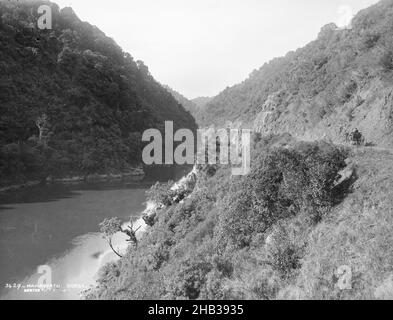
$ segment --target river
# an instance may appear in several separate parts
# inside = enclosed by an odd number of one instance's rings
[[[98,270],[106,263],[116,259],[105,240],[98,232],[98,224],[107,217],[118,217],[126,222],[132,217],[138,218],[145,207],[145,191],[151,186],[152,182],[143,181],[130,183],[109,183],[89,185],[84,184],[39,186],[0,195],[0,299],[79,299],[82,291],[94,285]],[[124,251],[126,247],[125,235],[119,234],[114,237],[114,246]],[[37,290],[37,283],[44,277],[50,276],[52,286],[43,290]],[[182,175],[176,175],[176,179]]]

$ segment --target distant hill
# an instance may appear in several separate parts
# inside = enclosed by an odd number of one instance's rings
[[[164,86],[183,107],[192,114],[195,119],[196,119],[197,123],[200,123],[201,117],[202,113],[203,115],[203,110],[208,103],[213,99],[209,97],[200,97],[190,100],[168,86]]]
[[[199,109],[203,108],[213,99],[210,97],[200,97],[196,98],[191,100],[191,101],[196,104]]]
[[[148,128],[163,128],[164,120],[173,120],[176,127],[196,129],[195,119],[153,78],[143,61],[134,61],[131,55],[123,51],[115,42],[96,27],[80,20],[71,8],[60,9],[56,4],[44,1],[24,1],[14,2],[0,1],[0,180],[3,185],[8,181],[41,178],[51,175],[56,176],[82,175],[94,173],[123,172],[141,164],[141,134]],[[38,30],[37,25],[38,16],[37,7],[43,4],[50,5],[53,12],[53,30]]]
[[[243,82],[225,90],[207,104],[200,119],[201,125],[222,125],[231,121],[234,125],[250,127],[265,134],[288,132],[295,136],[307,139],[327,138],[337,142],[343,142],[350,131],[357,127],[364,134],[367,141],[378,145],[393,146],[393,0],[384,0],[357,14],[352,23],[352,28],[340,29],[333,23],[323,27],[317,39],[306,46],[281,58],[276,58],[255,71]]]

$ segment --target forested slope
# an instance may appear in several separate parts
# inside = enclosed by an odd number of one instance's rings
[[[212,98],[208,97],[200,97],[190,100],[185,97],[181,94],[168,86],[164,86],[173,96],[186,110],[190,112],[195,119],[198,124],[202,123],[203,115],[204,115],[203,111],[208,102],[210,102]]]
[[[164,86],[167,90],[170,94],[171,93],[174,98],[188,111],[192,114],[196,114],[198,107],[195,103],[188,99],[178,92],[168,86]]]
[[[134,61],[131,55],[123,51],[115,42],[96,27],[80,20],[70,8],[59,9],[56,4],[43,1],[22,1],[16,2],[0,1],[0,180],[2,184],[19,180],[44,178],[50,175],[55,176],[83,175],[95,173],[123,172],[141,164],[141,136],[143,131],[149,128],[163,128],[164,120],[173,120],[176,127],[197,129],[194,119],[153,77],[142,61]],[[37,9],[40,4],[49,4],[52,9],[53,28],[49,30],[37,29],[38,16]]]
[[[393,37],[393,0],[385,0],[357,14],[349,28],[339,29],[333,24],[323,27],[317,39],[304,47],[288,54],[284,57],[274,59],[253,72],[244,82],[227,89],[214,98],[204,109],[202,124],[207,125],[213,123],[220,125],[230,122],[257,130],[263,133],[279,133],[288,132],[298,137],[312,139],[327,137],[337,142],[344,141],[347,134],[357,127],[365,135],[367,142],[389,146],[393,145]]]

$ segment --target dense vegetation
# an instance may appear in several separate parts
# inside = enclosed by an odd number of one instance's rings
[[[253,135],[252,173],[243,177],[233,177],[229,166],[199,166],[197,180],[192,193],[188,189],[172,190],[172,183],[154,185],[147,194],[149,200],[162,206],[147,220],[149,227],[141,239],[137,239],[132,227],[123,230],[121,221],[114,218],[105,220],[100,226],[110,245],[114,232],[126,232],[131,243],[126,254],[117,262],[108,264],[102,269],[96,288],[86,293],[88,299],[286,299],[299,298],[343,299],[388,298],[393,296],[392,256],[393,236],[393,163],[391,154],[360,148],[352,152],[327,142],[298,142],[289,135]],[[194,114],[196,104],[157,83],[141,60],[136,62],[98,29],[78,19],[70,8],[61,10],[52,3],[54,30],[39,30],[35,27],[37,6],[44,1],[14,4],[0,1],[0,182],[7,183],[17,179],[43,179],[50,176],[126,171],[140,163],[141,133],[149,127],[162,127],[164,120],[175,120],[175,126],[195,128],[194,120],[184,107]],[[282,132],[294,130],[298,134],[321,125],[324,133],[333,128],[343,134],[354,124],[363,123],[368,139],[372,130],[378,133],[375,137],[389,137],[393,124],[391,76],[393,71],[393,0],[386,0],[358,14],[351,29],[339,30],[333,24],[323,28],[317,40],[305,47],[265,65],[242,84],[227,89],[206,106],[202,116],[198,107],[196,116],[205,124],[239,121],[249,125],[264,112],[271,112],[268,126]],[[342,267],[351,269],[348,288],[341,288]],[[377,127],[370,126],[371,118]]]
[[[230,168],[222,165],[199,167],[197,184],[192,194],[179,203],[171,200],[176,196],[169,185],[156,184],[148,193],[148,198],[163,206],[149,222],[149,228],[136,247],[130,247],[123,258],[104,267],[96,288],[86,293],[89,299],[373,299],[393,298],[393,292],[393,214],[393,160],[390,151],[359,147],[348,150],[328,142],[299,142],[286,132],[309,138],[305,133],[319,127],[323,135],[350,137],[352,132],[364,132],[376,142],[392,143],[393,113],[392,75],[393,67],[393,1],[385,0],[357,14],[350,29],[339,30],[335,25],[324,26],[317,40],[283,58],[276,59],[254,72],[248,80],[221,93],[204,108],[202,122],[207,125],[238,121],[244,126],[252,124],[261,132],[254,134],[251,174],[243,177],[231,176]],[[264,123],[263,112],[270,112],[270,118]],[[360,131],[352,130],[360,124]]]
[[[196,114],[198,110],[198,106],[192,101],[188,99],[178,92],[174,90],[168,86],[165,86],[165,87],[169,93],[170,92],[175,99],[188,111],[193,115],[195,115]]]
[[[194,104],[196,104],[198,108],[202,109],[213,99],[210,97],[198,97],[191,100]]]
[[[127,171],[141,163],[141,136],[143,131],[149,128],[163,128],[164,120],[173,120],[176,127],[196,129],[196,124],[192,117],[152,76],[142,61],[134,61],[130,54],[124,52],[115,42],[94,26],[80,20],[70,8],[59,9],[57,5],[43,1],[22,1],[16,2],[0,1],[0,180],[2,184],[27,179],[44,179],[49,176],[87,175],[93,173],[110,173]],[[37,7],[44,3],[52,6],[53,30],[38,30],[37,25],[38,16]],[[41,130],[36,123],[42,118]]]
[[[392,97],[393,85],[392,77],[393,73],[393,0],[384,0],[360,13],[353,19],[351,28],[340,29],[332,23],[322,29],[317,39],[304,47],[288,54],[284,57],[274,59],[253,72],[247,80],[222,92],[205,106],[201,124],[209,125],[213,122],[222,125],[228,121],[239,122],[244,126],[250,126],[267,133],[280,133],[287,132],[300,137],[309,134],[313,137],[321,138],[326,134],[334,140],[343,140],[344,135],[357,127],[366,134],[368,141],[392,145],[393,121]],[[270,112],[267,119],[262,115],[266,112]]]
[[[220,166],[213,170],[200,167],[197,185],[190,197],[179,203],[168,202],[169,185],[154,186],[148,195],[156,202],[165,203],[166,207],[157,214],[152,228],[139,243],[137,248],[130,248],[126,256],[117,263],[107,265],[102,271],[97,289],[88,294],[88,298],[117,299],[234,299],[276,299],[279,293],[297,280],[309,243],[308,234],[328,217],[333,208],[339,205],[351,184],[335,185],[339,171],[346,167],[347,151],[325,143],[290,143],[290,148],[277,147],[278,136],[262,139],[257,137],[255,141],[252,172],[246,177],[231,177],[229,168]]]
[[[202,121],[204,115],[203,111],[205,107],[212,99],[213,98],[207,97],[200,97],[190,100],[188,99],[178,92],[174,90],[168,86],[164,86],[173,96],[185,109],[191,113],[198,123],[207,124]]]

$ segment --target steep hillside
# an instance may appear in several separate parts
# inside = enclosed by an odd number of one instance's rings
[[[176,127],[197,128],[194,119],[153,77],[142,61],[134,61],[130,54],[124,52],[115,42],[96,27],[80,20],[70,8],[59,9],[56,4],[43,1],[22,1],[16,2],[0,1],[0,184],[20,180],[77,174],[124,172],[141,163],[141,136],[143,131],[149,128],[163,128],[165,120],[173,120]],[[37,25],[38,18],[37,7],[43,3],[51,5],[53,24],[52,30],[38,30]]]
[[[333,25],[325,26],[316,40],[304,48],[268,63],[241,84],[226,90],[206,105],[202,120],[204,125],[224,125],[228,122],[241,126],[252,126],[257,132],[253,134],[251,172],[245,176],[232,176],[228,165],[196,166],[196,186],[191,190],[174,191],[170,185],[156,185],[147,194],[149,200],[158,206],[144,219],[149,226],[144,234],[118,262],[106,265],[102,270],[96,287],[86,293],[88,299],[338,299],[393,299],[393,150],[393,77],[393,0],[380,3],[359,13],[354,20],[352,29],[339,30]],[[364,133],[368,142],[381,145],[377,147],[345,147],[327,141],[342,142],[356,126]]]
[[[392,187],[393,152],[386,150],[365,148],[345,149],[323,142],[311,143],[297,142],[288,135],[254,139],[252,172],[246,177],[233,177],[227,167],[199,167],[198,182],[191,195],[179,203],[171,200],[176,198],[168,185],[155,186],[148,194],[149,198],[163,205],[149,221],[150,227],[136,247],[132,246],[120,261],[104,267],[96,287],[87,293],[88,299],[347,299],[391,299],[393,295],[393,254]]]
[[[211,97],[200,97],[190,100],[197,105],[200,109],[204,108],[212,99]]]
[[[379,3],[361,12],[353,19],[352,28],[338,29],[333,23],[323,28],[315,41],[296,51],[288,53],[285,57],[275,59],[253,72],[247,80],[222,92],[207,105],[201,121],[203,125],[210,125],[212,121],[219,126],[229,122],[253,128],[263,133],[276,133],[289,132],[295,136],[310,139],[326,137],[338,142],[344,141],[347,134],[357,127],[363,133],[368,142],[384,146],[393,146],[393,22],[393,0],[384,0]]]
[[[191,113],[196,120],[198,124],[202,123],[203,111],[206,106],[212,99],[213,98],[207,97],[200,97],[190,100],[188,99],[178,92],[174,90],[168,86],[164,86],[173,96],[185,109]]]
[[[164,86],[167,91],[172,94],[173,97],[188,111],[192,114],[195,114],[197,111],[198,106],[195,103],[188,99],[178,92],[174,90],[168,86]]]

